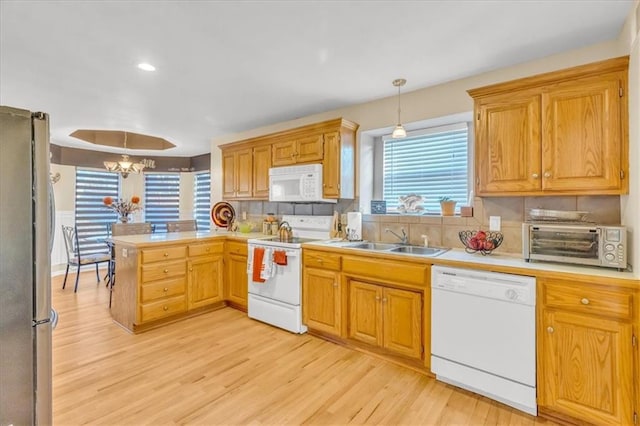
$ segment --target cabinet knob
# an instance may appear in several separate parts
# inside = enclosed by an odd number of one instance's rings
[[[548,333],[552,333],[554,332],[554,328],[552,326],[548,326],[547,329]]]
[[[546,178],[550,178],[552,176],[551,172],[547,171],[544,173],[544,177]]]
[[[334,282],[333,285],[334,287],[338,287],[338,283],[336,282]]]
[[[164,292],[168,292],[168,288],[166,286],[163,290]]]
[[[210,252],[210,248],[206,248],[206,252]]]
[[[164,305],[166,306],[163,306],[163,310],[166,311],[169,309],[168,306]]]
[[[538,173],[534,173],[531,175],[533,179],[537,179],[539,178],[539,174]]]
[[[168,269],[163,269],[165,270],[162,272],[167,273],[170,271]]]
[[[591,301],[587,298],[583,298],[582,297],[581,302],[584,305],[588,305],[590,302]]]
[[[382,299],[383,303],[387,302],[387,298],[384,298]]]
[[[317,262],[322,263],[323,263],[323,259],[318,258],[317,261]]]
[[[379,295],[378,297],[377,295],[375,298],[376,301],[379,301],[380,299]]]
[[[164,257],[168,257],[169,255],[166,251],[163,255]]]
[[[191,268],[190,266],[189,271],[192,272],[193,270],[192,266]]]

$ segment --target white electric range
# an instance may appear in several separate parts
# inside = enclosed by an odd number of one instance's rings
[[[286,241],[281,241],[278,236],[269,238],[248,240],[248,317],[262,321],[295,333],[305,333],[307,328],[302,322],[302,243],[328,239],[333,216],[318,216],[284,215],[282,221],[288,223],[293,232],[293,239]],[[262,253],[267,260],[261,263],[264,274],[258,280],[254,280],[254,268],[261,268],[254,265],[254,260],[260,256],[258,250],[263,250]],[[277,251],[281,257],[283,251],[286,258],[286,265],[276,264],[273,260],[273,256]]]

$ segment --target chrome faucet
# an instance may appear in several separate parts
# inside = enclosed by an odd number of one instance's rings
[[[393,234],[395,236],[401,240],[401,244],[405,244],[404,245],[408,244],[408,238],[406,233],[405,232],[404,228],[401,228],[402,235],[403,236],[399,235],[390,229],[389,228],[385,228],[385,232]]]

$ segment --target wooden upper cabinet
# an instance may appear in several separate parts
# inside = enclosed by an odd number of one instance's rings
[[[323,134],[315,134],[277,142],[273,144],[272,153],[273,156],[272,161],[273,166],[280,166],[291,165],[301,163],[318,162],[323,160]]]
[[[252,193],[254,199],[268,199],[269,195],[269,169],[271,166],[271,146],[267,145],[253,148],[253,182]]]
[[[319,163],[323,165],[324,198],[355,198],[355,143],[357,124],[341,118],[337,118],[296,128],[219,146],[222,151],[223,183],[223,199],[262,200],[269,198],[269,168],[299,164]]]
[[[481,196],[520,195],[589,195],[622,194],[628,192],[628,120],[627,79],[628,57],[623,57],[476,89],[468,91],[475,101],[476,161],[476,193]]]
[[[540,95],[531,93],[517,97],[501,95],[486,99],[478,106],[477,123],[476,150],[477,190],[478,194],[497,192],[537,191],[541,189],[540,169],[541,149],[540,120]]]
[[[227,152],[223,152],[222,158],[223,170],[223,198],[228,199],[244,199],[252,197],[253,175],[253,153],[251,148],[236,150]]]
[[[563,83],[548,89],[542,94],[543,122],[543,181],[545,190],[614,190],[621,187],[621,109],[620,92],[625,73],[611,73],[606,75]]]

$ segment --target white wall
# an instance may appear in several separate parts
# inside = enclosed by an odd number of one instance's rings
[[[632,230],[632,241],[629,247],[633,248],[630,263],[635,266],[635,275],[640,277],[640,174],[638,168],[640,164],[640,118],[640,24],[637,11],[640,6],[640,1],[636,0],[635,4],[625,23],[623,31],[620,37],[621,42],[629,47],[630,54],[629,75],[629,153],[630,167],[629,174],[630,192],[628,196],[621,197],[621,220],[623,224]]]

